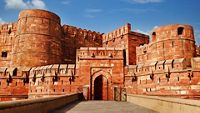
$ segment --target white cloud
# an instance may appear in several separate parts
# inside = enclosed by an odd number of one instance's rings
[[[61,4],[66,5],[68,5],[72,2],[68,0],[64,0],[66,1],[62,1]]]
[[[164,1],[162,0],[128,0],[129,2],[134,3],[142,4],[153,3],[160,3]]]
[[[146,33],[145,31],[138,29],[137,29],[134,31],[147,35],[151,34],[150,33],[150,32],[147,31]]]
[[[95,8],[91,9],[86,9],[85,11],[85,15],[84,13],[85,17],[91,18],[94,18],[97,14],[102,12],[104,10],[100,9],[96,9]]]
[[[159,27],[160,26],[155,26],[154,25],[153,30]]]
[[[6,23],[1,17],[0,20],[0,24],[2,24]]]
[[[102,9],[86,9],[85,11],[88,13],[98,13],[102,12]]]
[[[6,6],[4,6],[8,9],[24,9],[33,8],[42,9],[46,9],[46,6],[43,0],[32,0],[28,1],[22,0],[5,0]]]
[[[95,16],[91,14],[85,14],[84,16],[88,18],[94,18]]]
[[[45,3],[43,2],[45,1],[39,0],[32,0],[30,7],[42,9],[45,9],[46,7]]]
[[[200,42],[200,30],[195,30],[194,33],[196,41],[196,42],[199,46]]]
[[[149,33],[150,34],[152,34],[155,30],[156,29],[160,26],[155,25],[157,26],[152,27],[154,28],[150,30]]]
[[[153,13],[151,12],[155,13],[160,11],[157,10],[148,8],[138,9],[140,8],[119,8],[117,9],[113,9],[108,12],[111,13],[119,13],[128,12],[132,14],[138,14],[149,13]]]

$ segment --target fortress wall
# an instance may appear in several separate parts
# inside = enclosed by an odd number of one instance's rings
[[[152,34],[152,41],[148,46],[144,47],[138,47],[137,50],[137,57],[139,57],[139,61],[136,62],[139,63],[143,63],[149,61],[155,61],[173,59],[182,58],[186,58],[186,59],[188,63],[187,65],[190,66],[190,59],[196,55],[195,44],[194,35],[192,26],[188,25],[177,24],[173,24],[173,25],[162,26],[155,29]],[[144,49],[145,49],[148,48],[148,51],[144,53]],[[148,56],[148,59],[145,59],[145,56]]]
[[[132,65],[136,64],[136,47],[140,46],[141,45],[145,45],[149,43],[149,36],[139,33],[135,32],[131,32],[133,33],[130,33],[128,40],[128,52],[129,50],[128,55],[129,63],[127,64]],[[147,57],[146,55],[145,57]]]
[[[13,58],[13,65],[16,66],[36,66],[50,64],[57,63],[61,63],[62,59],[62,52],[61,37],[62,35],[60,22],[60,18],[55,14],[47,11],[34,9],[35,10],[23,10],[21,13],[20,11],[17,27],[16,39],[14,43]]]
[[[144,64],[144,65],[140,64],[127,67],[128,72],[125,76],[125,87],[127,88],[127,92],[131,94],[155,95],[164,96],[171,96],[184,98],[199,99],[198,95],[199,93],[199,85],[200,80],[198,76],[200,74],[199,71],[199,58],[193,58],[192,61],[192,68],[187,68],[187,63],[186,59],[182,58],[181,59],[169,60],[163,61],[153,62],[148,65]]]
[[[136,64],[136,48],[137,46],[145,44],[149,42],[149,36],[139,33],[131,31],[131,24],[128,23],[123,26],[113,31],[103,35],[103,47],[119,47],[124,49],[124,65],[131,65]]]
[[[0,67],[10,67],[8,66],[12,65],[12,55],[13,45],[15,38],[17,28],[16,30],[16,28],[17,24],[15,23],[12,23],[8,24],[4,24],[0,25],[0,56],[1,54],[0,59]]]
[[[124,56],[123,54],[124,60],[124,65],[128,65],[129,60],[128,57],[129,54],[127,53],[129,53],[128,48],[128,44],[129,34],[131,31],[131,24],[128,23],[123,26],[119,28],[118,28],[115,30],[106,34],[104,34],[102,35],[103,41],[103,47],[114,47],[121,48],[125,49],[123,51]]]
[[[25,99],[28,98],[28,94],[29,80],[29,70],[32,68],[25,67],[11,68],[6,68],[0,67],[0,101],[15,100],[21,99]]]
[[[123,74],[124,72],[122,66],[123,68],[123,49],[121,48],[114,48],[110,47],[110,48],[103,47],[99,48],[93,47],[83,47],[85,48],[80,48],[77,52],[78,56],[77,60],[77,64],[79,67],[79,82],[84,85],[88,85],[90,90],[89,91],[89,98],[93,100],[95,97],[95,87],[97,87],[95,84],[95,80],[99,80],[96,78],[103,76],[102,85],[103,91],[98,93],[102,95],[102,99],[105,100],[113,100],[113,91],[114,87],[123,87]]]
[[[104,34],[102,35],[103,41],[103,46],[106,47],[117,47],[124,48],[128,48],[128,42],[127,38],[128,40],[127,36],[129,32],[130,34],[131,30],[131,24],[128,23],[123,26],[119,28],[118,28],[115,30],[106,34]]]
[[[77,80],[76,69],[74,68],[76,68],[75,64],[54,64],[50,65],[42,66],[32,68],[30,72],[29,81],[30,85],[29,90],[29,98],[35,98],[52,96],[59,95],[64,95],[77,92],[80,92],[82,87],[76,85],[75,80]]]
[[[199,47],[195,47],[195,43],[193,29],[190,25],[177,24],[158,27],[152,33],[152,42],[149,43],[149,36],[139,33],[131,31],[131,25],[127,24],[107,34],[101,34],[97,32],[83,29],[68,25],[60,26],[60,18],[55,14],[47,11],[34,9],[32,10],[25,10],[21,12],[17,23],[7,24],[0,25],[0,90],[0,100],[12,100],[26,98],[29,93],[29,97],[34,98],[67,94],[69,93],[82,91],[82,87],[90,85],[89,81],[94,80],[99,75],[104,75],[111,84],[108,84],[109,88],[113,88],[115,86],[122,87],[124,83],[128,93],[152,95],[173,96],[177,97],[199,99],[199,89],[200,60],[198,56],[199,52]],[[112,99],[112,89],[109,89],[109,99]],[[26,67],[32,67],[31,71]],[[89,96],[94,95],[91,91]],[[91,80],[90,74],[93,78]]]
[[[63,24],[62,29],[64,33],[64,37],[63,41],[65,44],[63,46],[64,53],[66,57],[65,58],[65,63],[75,63],[76,59],[76,49],[79,49],[81,47],[102,47],[102,35],[98,32],[88,30],[79,28],[72,26],[68,25],[64,25]]]

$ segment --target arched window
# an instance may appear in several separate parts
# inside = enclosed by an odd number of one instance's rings
[[[8,34],[11,34],[11,28],[9,28]]]
[[[177,29],[178,35],[182,35],[184,30],[184,28],[182,27],[180,27]]]
[[[153,32],[152,35],[152,41],[156,41],[156,32]]]

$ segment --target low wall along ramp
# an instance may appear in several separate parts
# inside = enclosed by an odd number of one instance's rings
[[[136,95],[128,94],[127,97],[127,101],[135,104],[138,105],[151,109],[160,113],[200,113],[200,101],[198,100],[181,99],[177,98],[164,97],[152,96]]]
[[[48,113],[48,112],[53,110],[64,106],[80,99],[81,99],[82,95],[81,93],[77,93],[79,94],[74,94],[62,96],[53,97],[43,98],[34,99],[30,99],[15,101],[9,101],[0,103],[0,113]]]

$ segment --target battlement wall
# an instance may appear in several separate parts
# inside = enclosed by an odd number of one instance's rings
[[[99,32],[89,30],[83,29],[68,25],[63,25],[62,28],[65,35],[69,36],[69,38],[80,38],[96,41],[98,43],[100,43],[102,38],[101,37],[101,33]]]
[[[19,19],[18,22],[20,19],[27,18],[27,16],[30,17],[37,18],[35,17],[40,18],[44,18],[49,19],[53,21],[55,21],[55,22],[60,24],[60,17],[54,13],[53,13],[49,11],[38,9],[30,9],[32,10],[26,9],[28,10],[22,10],[19,15]]]
[[[79,28],[72,26],[68,25],[64,25],[63,24],[62,29],[64,33],[64,37],[63,41],[65,42],[64,47],[63,45],[65,55],[63,56],[66,56],[66,62],[64,63],[75,63],[76,59],[76,49],[79,49],[81,47],[102,47],[102,35],[98,32],[93,31]]]
[[[64,36],[67,44],[68,43],[70,44],[71,41],[74,41],[73,47],[74,46],[78,48],[83,47],[102,46],[102,37],[101,33],[89,30],[83,29],[68,25],[64,25],[63,24],[62,29],[64,33]]]
[[[118,28],[115,30],[106,34],[104,34],[102,35],[103,39],[103,43],[105,43],[105,42],[114,40],[115,38],[119,38],[124,35],[131,32],[131,24],[128,23],[123,26],[119,28]]]
[[[183,24],[170,24],[172,25],[161,26],[153,30],[152,35],[152,42],[156,42],[168,39],[180,39],[178,38],[186,39],[194,41],[194,36],[193,27],[189,25]]]
[[[28,94],[29,80],[29,72],[31,68],[25,67],[17,67],[19,68],[13,67],[0,67],[0,101],[15,100],[21,99],[25,99],[28,98]]]
[[[199,99],[198,95],[199,91],[199,87],[198,82],[199,84],[199,79],[198,75],[200,74],[200,67],[199,62],[200,62],[199,58],[196,58],[192,59],[192,67],[188,69],[186,59],[182,58],[183,59],[179,59],[160,61],[152,62],[148,62],[145,64],[140,64],[134,65],[127,67],[126,68],[127,71],[125,75],[125,85],[127,89],[128,93],[137,94],[154,95],[167,96],[171,96],[184,98]]]
[[[30,71],[29,81],[30,85],[29,90],[29,98],[34,98],[50,96],[57,95],[63,95],[68,94],[73,92],[81,91],[81,87],[77,85],[74,85],[75,79],[77,79],[76,69],[76,65],[74,64],[54,64],[50,65],[36,67],[33,67]]]
[[[81,47],[78,51],[77,49],[77,53],[78,59],[102,59],[100,58],[107,59],[123,59],[123,52],[122,50],[124,49],[120,48],[113,48],[109,47],[111,48],[101,47]]]
[[[5,66],[9,66],[12,64],[10,63],[12,59],[12,46],[14,42],[16,34],[16,31],[17,23],[10,23],[8,24],[1,24],[0,27],[0,56],[1,54],[0,59],[0,67]]]
[[[149,36],[136,32],[131,31],[131,24],[128,23],[123,26],[111,32],[102,35],[103,39],[103,47],[112,47],[123,48],[124,50],[123,57],[124,55],[124,65],[131,65],[136,64],[136,48],[137,46],[145,44],[149,42]]]
[[[0,35],[2,35],[2,33],[6,33],[11,34],[12,32],[17,30],[17,23],[9,23],[5,24],[0,24]]]
[[[2,101],[20,99],[30,98],[34,98],[50,96],[55,95],[63,95],[76,92],[82,90],[79,83],[79,85],[74,85],[75,79],[77,79],[76,70],[76,65],[74,64],[53,64],[51,65],[42,66],[36,67],[7,67],[0,67],[0,101]]]
[[[137,53],[137,63],[143,63],[149,61],[156,61],[173,59],[186,58],[188,67],[189,66],[191,66],[190,59],[196,55],[196,50],[194,38],[193,29],[192,27],[188,25],[177,24],[173,25],[162,26],[155,29],[152,34],[152,42],[147,45],[138,47],[136,49]]]

